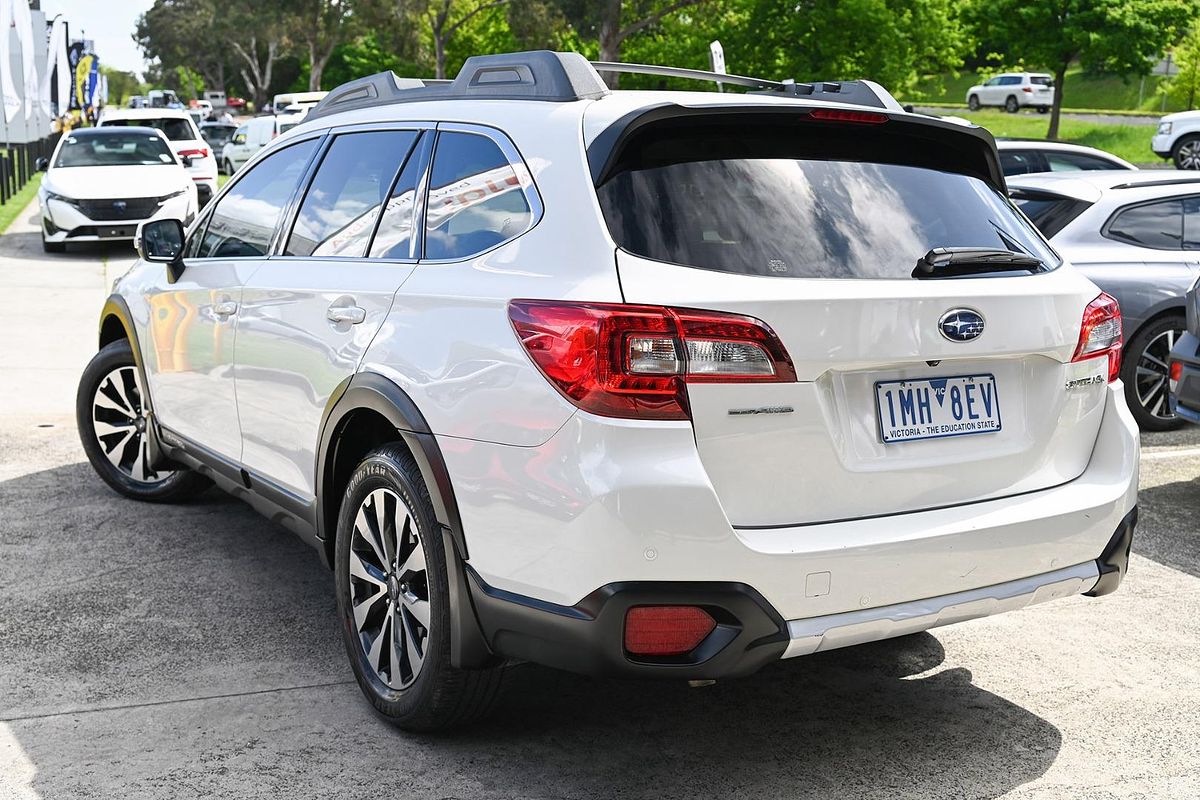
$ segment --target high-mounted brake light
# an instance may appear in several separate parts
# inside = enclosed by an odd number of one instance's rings
[[[879,124],[889,122],[888,115],[873,112],[869,112],[838,109],[814,109],[809,112],[810,118],[818,120],[870,124]]]
[[[520,341],[543,374],[576,406],[592,413],[608,417],[689,420],[686,392],[687,383],[722,382],[794,382],[797,374],[781,341],[766,324],[752,317],[726,313],[641,305],[515,300],[509,304],[509,316]]]
[[[1119,377],[1123,336],[1121,314],[1118,302],[1108,294],[1102,293],[1085,308],[1077,347],[1072,362],[1078,362],[1107,355],[1108,361],[1108,382],[1113,382]]]

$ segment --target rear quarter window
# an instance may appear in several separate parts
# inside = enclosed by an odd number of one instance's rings
[[[1183,202],[1179,197],[1167,200],[1141,204],[1122,209],[1115,213],[1102,232],[1107,238],[1155,249],[1168,250],[1181,250],[1183,240]]]

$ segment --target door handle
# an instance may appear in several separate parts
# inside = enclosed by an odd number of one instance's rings
[[[223,318],[234,314],[237,310],[238,304],[234,301],[227,300],[221,302],[215,303],[212,308],[215,315]]]
[[[352,305],[348,306],[331,306],[327,309],[326,316],[329,321],[336,323],[340,323],[344,322],[352,324],[358,324],[363,322],[366,317],[366,311],[362,307]]]

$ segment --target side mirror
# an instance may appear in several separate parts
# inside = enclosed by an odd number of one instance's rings
[[[246,134],[242,133],[234,136],[231,142],[236,145],[244,145],[247,140]]]
[[[183,269],[183,252],[185,233],[181,220],[168,218],[147,221],[139,224],[134,239],[134,246],[140,258],[148,262],[167,264],[169,283],[177,280]]]
[[[35,167],[36,171],[40,172],[44,172],[48,170],[49,164],[49,159],[45,157],[38,157],[35,162]]]

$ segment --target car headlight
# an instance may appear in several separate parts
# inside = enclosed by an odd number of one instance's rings
[[[188,189],[185,188],[163,196],[159,200],[160,204],[164,203],[168,200],[178,197],[187,193]]]
[[[1172,127],[1172,122],[1161,122],[1158,127],[1157,132],[1160,135],[1166,135],[1171,133]]]
[[[67,197],[48,190],[47,189],[46,196],[47,200],[55,200],[74,206],[78,205],[79,201],[73,198]]]

